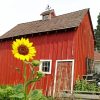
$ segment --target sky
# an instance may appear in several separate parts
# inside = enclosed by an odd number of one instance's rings
[[[99,15],[100,11],[100,0],[0,0],[0,35],[2,35],[11,29],[18,24],[28,22],[42,19],[43,18],[39,15],[44,11],[45,11],[46,7],[48,6],[46,5],[50,5],[51,8],[54,9],[57,16],[60,15],[71,12],[87,8],[90,8],[90,13],[92,21],[93,27],[95,29],[97,25],[97,16]]]

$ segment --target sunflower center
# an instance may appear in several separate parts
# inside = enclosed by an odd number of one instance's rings
[[[29,48],[28,50],[27,46],[23,45],[20,45],[18,48],[18,50],[19,54],[26,55],[29,53]]]

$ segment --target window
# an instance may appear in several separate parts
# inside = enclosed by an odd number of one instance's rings
[[[49,19],[49,15],[44,15],[43,18],[43,20],[45,20]]]
[[[41,71],[45,74],[51,74],[51,68],[52,60],[40,60],[41,62],[39,69],[39,71]]]
[[[87,60],[87,74],[90,74],[94,72],[94,60],[90,58],[85,59]]]

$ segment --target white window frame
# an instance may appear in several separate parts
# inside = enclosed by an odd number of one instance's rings
[[[39,67],[39,71],[40,71],[45,74],[51,74],[52,64],[52,60],[47,59],[45,60],[46,59],[41,59],[40,61],[41,63]],[[50,61],[50,71],[48,72],[43,72],[42,69],[42,62],[45,61]]]
[[[71,85],[71,95],[73,92],[73,87],[74,75],[74,59],[69,59],[65,60],[56,60],[55,70],[54,83],[53,94],[53,98],[55,96],[55,92],[56,82],[57,68],[57,63],[61,61],[72,61],[72,72]]]

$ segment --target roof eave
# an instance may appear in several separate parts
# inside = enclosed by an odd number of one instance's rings
[[[66,32],[67,31],[76,30],[78,26],[74,26],[69,28],[67,28],[69,27],[60,29],[48,31],[33,33],[33,32],[28,34],[15,36],[11,37],[2,38],[1,36],[0,41],[6,40],[9,39],[7,40],[12,39],[22,37],[26,37],[28,35],[36,35],[42,33],[48,33],[55,32],[59,31],[57,32],[61,31],[65,31]]]

